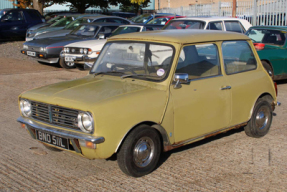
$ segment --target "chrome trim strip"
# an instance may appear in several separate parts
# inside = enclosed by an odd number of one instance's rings
[[[106,138],[102,137],[96,137],[88,135],[81,133],[76,133],[69,131],[58,129],[52,127],[44,126],[46,125],[41,125],[27,118],[21,117],[20,117],[16,120],[19,122],[30,126],[35,129],[44,131],[52,134],[70,139],[79,139],[91,142],[95,144],[99,144],[104,142]],[[56,125],[55,127],[57,127]]]

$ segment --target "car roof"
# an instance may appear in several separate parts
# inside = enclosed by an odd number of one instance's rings
[[[116,16],[112,16],[102,15],[99,15],[95,16],[84,16],[84,18],[94,19],[101,18],[119,18],[125,20],[127,20],[125,18]]]
[[[123,34],[112,37],[108,39],[108,41],[119,40],[128,40],[128,41],[132,40],[160,42],[166,42],[184,44],[190,43],[205,42],[215,41],[228,40],[250,40],[250,38],[245,35],[238,33],[230,32],[226,32],[211,30],[205,30],[185,29],[183,30],[159,30],[150,32],[134,33]]]
[[[195,20],[206,21],[210,21],[225,20],[235,20],[240,21],[244,20],[239,18],[225,17],[215,17],[212,16],[208,17],[189,17],[174,19],[175,20]]]
[[[94,22],[90,23],[85,23],[81,25],[85,25],[100,26],[120,26],[123,24],[121,23],[117,23],[103,22]],[[129,26],[128,24],[127,26]]]
[[[252,26],[254,27],[249,27],[253,29],[254,28],[258,28],[271,29],[286,30],[287,30],[287,26]]]

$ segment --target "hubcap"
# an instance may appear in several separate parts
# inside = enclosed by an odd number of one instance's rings
[[[272,77],[273,75],[271,70],[268,70],[269,75]]]
[[[139,167],[146,167],[152,160],[154,156],[154,152],[155,148],[154,143],[151,138],[147,137],[142,137],[136,144],[134,148],[134,153],[133,151],[134,156],[134,160],[135,164]]]
[[[255,124],[256,122],[256,127],[260,129],[261,130],[265,128],[269,120],[269,115],[268,111],[269,111],[267,107],[266,106],[262,106],[258,111],[256,115],[256,119]]]

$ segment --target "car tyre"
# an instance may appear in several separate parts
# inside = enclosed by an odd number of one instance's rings
[[[76,67],[75,63],[71,62],[67,63],[63,60],[65,59],[60,59],[59,63],[61,67],[67,69],[71,69],[76,68]]]
[[[159,135],[157,131],[149,126],[145,125],[140,125],[131,132],[127,136],[117,154],[117,161],[120,168],[124,173],[130,176],[136,177],[140,177],[145,175],[153,171],[156,167],[158,163],[160,157],[161,149],[161,140]]]
[[[45,148],[46,148],[51,151],[60,152],[61,152],[63,151],[57,148],[51,147],[44,144],[43,144]]]
[[[269,99],[262,97],[264,98],[259,98],[255,105],[251,118],[247,124],[244,128],[246,135],[251,137],[258,138],[265,136],[268,132],[271,126],[273,115],[270,101],[267,100]]]
[[[268,62],[264,61],[260,61],[262,62],[262,64],[267,72],[271,77],[274,81],[274,75],[273,70],[271,66]]]

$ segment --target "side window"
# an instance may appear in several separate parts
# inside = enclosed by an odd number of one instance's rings
[[[6,15],[5,16],[4,20],[13,21],[20,21],[24,20],[22,11],[12,11],[10,12]]]
[[[129,24],[129,22],[121,19],[113,18],[108,18],[107,21],[108,22],[116,23]]]
[[[28,15],[29,15],[31,19],[36,20],[42,19],[41,18],[41,16],[37,11],[31,10],[27,11],[26,11]]]
[[[251,70],[256,69],[257,65],[257,63],[253,53],[247,41],[226,41],[222,43],[222,51],[224,63],[226,74],[232,74]]]
[[[216,45],[214,44],[201,44],[199,45],[194,45],[186,46],[182,49],[177,67],[176,72],[177,73],[186,73],[189,75],[189,79],[194,79],[213,76],[219,75],[221,74],[219,57],[218,56],[218,49]]]
[[[226,29],[226,31],[236,32],[241,33],[245,33],[245,31],[240,22],[236,21],[224,21]]]
[[[207,27],[206,30],[222,30],[222,22],[221,21],[219,22],[210,22]]]
[[[97,23],[102,22],[106,22],[106,19],[99,19],[92,22],[99,22]]]

